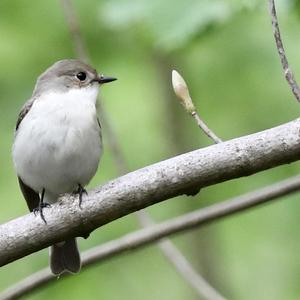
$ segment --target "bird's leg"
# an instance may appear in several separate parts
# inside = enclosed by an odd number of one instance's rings
[[[78,194],[79,194],[79,207],[81,208],[83,194],[89,195],[88,194],[87,192],[81,184],[78,184],[78,187],[75,193]]]
[[[45,202],[44,203],[45,188],[43,188],[40,198],[39,204],[37,208],[33,209],[34,214],[36,215],[38,213],[40,214],[41,218],[45,223],[45,224],[47,223],[44,216],[43,212],[43,208],[48,207],[50,207],[50,204]]]

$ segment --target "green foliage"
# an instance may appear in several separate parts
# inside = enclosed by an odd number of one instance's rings
[[[250,1],[242,1],[228,0],[224,1],[220,0],[190,0],[182,1],[164,0],[166,1],[157,0],[149,1],[145,0],[123,1],[116,0],[108,1],[101,9],[101,20],[109,27],[120,30],[127,30],[133,27],[137,28],[141,26],[143,30],[138,32],[148,37],[152,36],[151,45],[166,50],[171,50],[180,48],[211,26],[221,25],[242,8],[249,5]],[[253,6],[255,2],[251,1]]]

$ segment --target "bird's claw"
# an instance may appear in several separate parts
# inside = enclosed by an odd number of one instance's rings
[[[37,208],[33,209],[33,212],[35,216],[39,213],[41,217],[41,218],[44,222],[46,225],[47,223],[43,213],[43,208],[52,206],[48,203],[44,202],[45,189],[44,187],[40,196],[40,199],[39,204]]]
[[[78,188],[75,193],[78,194],[79,194],[79,206],[81,209],[81,206],[83,198],[83,194],[89,195],[88,194],[85,188],[81,186],[83,185],[79,184],[78,183]]]
[[[51,207],[52,206],[48,203],[42,202],[40,202],[38,207],[34,208],[33,211],[34,215],[37,216],[35,215],[39,214],[41,218],[44,222],[45,224],[47,223],[43,213],[43,209],[47,207]]]

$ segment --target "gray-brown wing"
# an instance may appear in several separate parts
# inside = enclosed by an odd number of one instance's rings
[[[27,205],[30,211],[33,211],[33,209],[38,207],[39,203],[39,194],[37,193],[23,182],[21,178],[18,176],[19,185],[23,195],[27,203]],[[26,115],[28,113],[34,102],[34,98],[25,103],[20,112],[18,118],[16,125],[16,132],[18,129],[20,124]]]
[[[32,99],[28,100],[24,105],[21,110],[18,117],[16,125],[16,132],[18,129],[20,124],[31,108],[35,100],[33,97]]]
[[[40,198],[39,199],[39,194],[37,193],[32,189],[24,183],[20,177],[18,177],[19,185],[23,195],[27,203],[27,205],[30,211],[33,211],[33,209],[37,208],[39,204]]]

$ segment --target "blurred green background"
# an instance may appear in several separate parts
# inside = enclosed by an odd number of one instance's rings
[[[284,79],[273,39],[267,1],[209,0],[141,0],[79,1],[74,3],[93,65],[104,74],[115,76],[120,80],[102,89],[103,103],[109,115],[131,170],[153,163],[180,153],[212,144],[184,111],[173,94],[171,86],[171,71],[174,67],[185,77],[201,116],[220,137],[228,139],[256,132],[288,121],[298,117],[300,109]],[[300,213],[299,195],[293,195],[273,203],[226,219],[197,230],[171,238],[198,270],[229,299],[273,299],[300,299],[300,241],[299,237]],[[11,158],[11,148],[16,117],[22,104],[30,97],[37,76],[58,59],[75,57],[60,1],[0,1],[0,167],[0,196],[1,202],[0,219],[2,223],[27,213],[27,208],[19,190]],[[81,271],[79,275],[60,280],[25,298],[30,299],[121,299],[197,299],[197,295],[174,269],[154,245],[141,250],[128,253]],[[152,207],[148,210],[156,221],[160,221],[255,189],[299,173],[300,163],[296,163],[204,189],[197,197],[178,197]],[[299,38],[300,26],[297,1],[284,1],[278,2],[279,20],[288,57],[296,76],[300,78]],[[48,251],[46,249],[0,268],[0,290],[36,271],[48,265]],[[80,248],[83,250],[121,236],[139,227],[135,216],[127,216],[95,231],[88,240],[80,240]],[[91,188],[117,176],[117,170],[110,153],[104,131],[105,152],[99,171],[91,183]]]

